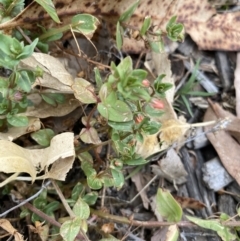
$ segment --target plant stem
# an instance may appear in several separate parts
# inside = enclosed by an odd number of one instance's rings
[[[62,192],[57,184],[54,180],[51,180],[52,185],[54,186],[55,190],[57,193],[63,205],[70,216],[70,217],[74,218],[75,216],[75,215],[69,205],[66,201],[66,200]]]
[[[99,217],[118,223],[127,224],[132,226],[136,226],[149,228],[153,228],[165,226],[176,225],[179,227],[199,227],[199,226],[189,221],[172,222],[156,221],[141,221],[128,219],[128,218],[115,215],[109,214],[105,212],[100,210],[90,209],[92,214],[96,215]],[[227,227],[232,227],[230,228],[236,227],[240,227],[240,221],[228,221],[226,222],[218,222],[221,224]]]

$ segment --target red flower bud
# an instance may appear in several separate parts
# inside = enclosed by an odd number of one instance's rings
[[[164,104],[161,100],[157,99],[152,99],[150,103],[153,108],[156,109],[164,109]]]
[[[149,87],[150,85],[150,81],[146,79],[145,78],[142,82],[142,85],[145,87]]]
[[[14,101],[18,102],[22,100],[23,96],[21,92],[17,91],[16,91],[13,96]]]
[[[139,124],[140,123],[141,123],[144,118],[142,115],[137,115],[135,119],[135,123]]]

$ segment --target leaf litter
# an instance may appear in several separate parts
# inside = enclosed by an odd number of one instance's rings
[[[64,181],[68,172],[72,167],[75,157],[73,133],[66,132],[58,135],[53,138],[49,147],[42,149],[29,150],[10,142],[28,133],[40,129],[39,118],[56,117],[62,117],[69,114],[87,100],[89,104],[97,102],[93,94],[95,88],[90,82],[73,78],[57,59],[47,55],[35,53],[32,57],[22,62],[22,66],[30,69],[40,65],[44,72],[43,77],[38,79],[34,86],[38,86],[68,93],[67,100],[64,104],[58,104],[58,108],[40,103],[27,110],[26,115],[33,117],[25,129],[18,129],[10,128],[7,133],[1,133],[1,146],[0,171],[6,173],[15,173],[14,179],[8,179],[12,182],[21,173],[28,173],[31,177],[25,179],[32,181],[49,178]],[[177,12],[179,21],[184,23],[186,31],[197,44],[200,49],[213,50],[238,50],[240,46],[238,40],[239,34],[238,30],[232,27],[239,20],[239,12],[219,14],[207,0],[200,3],[196,1],[142,1],[129,23],[136,27],[140,26],[142,17],[150,14],[154,18],[152,25],[164,29],[170,17]],[[158,133],[151,136],[145,136],[143,143],[137,143],[138,153],[147,158],[166,149],[166,156],[158,158],[157,165],[152,165],[154,171],[162,178],[180,185],[186,181],[186,171],[182,164],[178,154],[173,150],[172,145],[178,142],[180,146],[187,140],[186,133],[192,127],[178,117],[172,105],[174,98],[174,91],[170,90],[164,100],[165,114],[157,120],[163,123]],[[209,106],[203,121],[216,121],[220,118],[230,117],[233,121],[227,125],[225,130],[207,134],[226,169],[238,183],[240,183],[237,160],[238,154],[239,126],[238,119],[223,111],[218,105],[214,104],[214,113]],[[108,25],[111,35],[115,34],[116,19],[135,1],[121,1],[117,5],[110,1],[103,1],[91,4],[87,1],[70,1],[63,6],[58,0],[54,2],[62,22],[69,21],[66,16],[72,11],[81,11],[102,17]],[[146,55],[145,65],[149,72],[156,75],[164,73],[168,76],[163,80],[173,84],[174,80],[172,76],[170,62],[167,55],[151,53]],[[23,13],[11,21],[0,24],[0,28],[5,30],[15,25],[23,25],[33,31],[33,26],[30,22],[39,21],[39,19],[31,19],[30,14],[34,12],[33,16],[38,16],[42,10],[36,3],[31,3]],[[151,178],[150,172],[146,172],[146,179],[142,178],[143,170],[131,178],[141,196],[143,206],[149,211],[149,192],[151,188],[141,191]],[[85,134],[82,140],[87,143],[99,144],[100,140],[97,131],[92,127],[88,129],[82,128],[80,134]],[[143,42],[132,39],[126,39],[123,49],[127,52],[140,53],[144,47]],[[173,240],[178,230],[177,225],[170,225],[165,235],[166,240]],[[19,234],[12,227],[4,228],[6,220],[2,219],[2,226],[6,231],[15,235]],[[192,203],[196,206],[205,207],[200,201],[186,198],[185,202]],[[41,14],[41,22],[46,24],[49,20],[46,14]],[[238,69],[235,71],[235,87],[237,91]],[[214,126],[205,127],[205,132],[211,131]],[[180,203],[185,201],[176,197],[176,200]],[[165,143],[165,145],[159,145],[159,139]],[[15,236],[15,240],[22,240],[20,236]],[[41,171],[45,171],[42,176],[37,176]],[[115,13],[109,18],[109,11]],[[73,92],[78,101],[74,98]],[[152,207],[153,211],[157,208]]]

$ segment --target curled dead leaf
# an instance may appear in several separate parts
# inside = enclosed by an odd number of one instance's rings
[[[31,177],[32,182],[34,182],[36,178],[40,179],[49,178],[47,177],[54,178],[60,180],[64,180],[66,174],[72,166],[75,157],[74,144],[73,146],[74,138],[73,133],[67,132],[58,135],[52,138],[51,143],[49,147],[43,149],[39,149],[31,150],[23,148],[9,141],[0,140],[0,172],[9,173],[28,173]],[[53,164],[49,172],[46,172],[46,174],[40,177],[37,177],[37,174],[44,170],[46,171],[51,164]],[[28,180],[27,176],[25,180]],[[3,182],[6,183],[6,180]]]

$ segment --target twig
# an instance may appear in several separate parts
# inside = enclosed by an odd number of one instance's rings
[[[61,226],[61,224],[54,219],[49,216],[41,211],[41,210],[38,209],[31,204],[27,202],[27,203],[24,204],[24,208],[25,207],[31,211],[36,214],[40,217],[42,218],[49,223],[55,226],[60,228]]]
[[[91,213],[98,216],[99,217],[118,223],[120,223],[135,226],[139,226],[149,228],[163,227],[164,226],[176,225],[179,227],[199,227],[199,226],[189,221],[172,222],[156,221],[141,221],[128,219],[128,218],[115,215],[109,214],[103,211],[99,210],[91,209]],[[225,222],[219,222],[219,224],[221,224],[227,227],[239,227],[240,225],[240,221],[229,221]]]
[[[69,205],[66,201],[65,197],[64,197],[62,192],[59,187],[53,179],[52,182],[51,180],[53,187],[54,185],[55,190],[57,193],[63,205],[70,216],[71,218],[72,216],[72,218],[76,216],[73,212]]]

